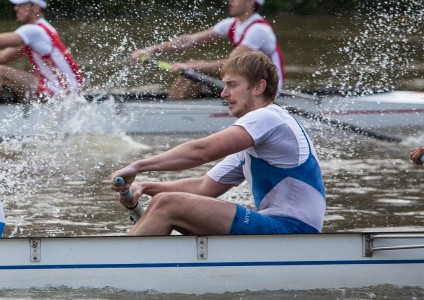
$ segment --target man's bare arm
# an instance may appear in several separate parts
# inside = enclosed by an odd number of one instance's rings
[[[0,49],[4,49],[0,53],[0,64],[6,64],[20,57],[24,54],[24,42],[21,37],[17,34],[13,32],[4,33],[0,34]]]
[[[191,34],[182,35],[170,41],[155,45],[142,49],[134,51],[132,56],[136,59],[141,56],[148,56],[159,53],[173,52],[177,51],[181,51],[199,46],[210,44],[215,42],[221,38],[212,28],[207,30]]]

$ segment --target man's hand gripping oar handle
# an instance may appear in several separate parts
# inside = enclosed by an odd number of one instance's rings
[[[140,218],[144,212],[144,211],[139,201],[138,201],[136,205],[134,207],[130,207],[126,206],[126,207],[131,219],[135,222],[137,222]],[[120,191],[120,196],[124,201],[131,202],[133,198],[133,195],[130,189],[124,189]],[[115,185],[118,186],[125,186],[125,180],[121,177],[116,177],[114,181]]]

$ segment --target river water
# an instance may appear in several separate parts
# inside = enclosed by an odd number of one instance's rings
[[[182,142],[198,137],[194,135],[160,135],[128,136],[122,133],[89,135],[75,133],[71,135],[61,135],[60,124],[51,124],[42,137],[4,140],[0,145],[1,175],[0,195],[5,209],[7,226],[5,232],[5,237],[51,236],[122,235],[131,227],[126,213],[116,201],[108,185],[109,176],[115,170],[139,158],[154,155]],[[340,88],[345,89],[391,87],[407,90],[424,90],[423,26],[422,15],[385,15],[338,17],[282,16],[270,18],[279,36],[286,61],[286,89]],[[310,131],[320,158],[326,186],[328,207],[323,232],[374,230],[424,230],[424,203],[422,193],[424,186],[424,168],[413,165],[408,158],[409,149],[424,143],[424,132],[405,133],[403,144],[395,144],[379,141],[320,125],[321,129]],[[193,31],[212,24],[222,16],[181,15],[176,12],[168,12],[175,17],[164,20],[158,10],[137,19],[64,21],[53,22],[63,33],[64,38],[85,71],[89,90],[115,90],[128,91],[147,86],[151,89],[164,89],[170,78],[168,74],[142,68],[128,60],[128,55],[134,49],[189,30]],[[399,288],[383,286],[354,290],[284,291],[276,292],[228,294],[218,298],[226,299],[424,299],[424,290],[416,288]],[[113,290],[68,290],[44,289],[40,290],[2,290],[0,294],[4,298],[79,298],[108,299],[124,297],[146,299],[189,299],[179,295],[137,294]],[[151,172],[141,175],[138,179],[165,180],[201,175],[214,164],[209,164],[186,172]],[[171,61],[191,56],[202,57],[223,56],[228,49],[228,45],[210,47],[203,51],[160,57]],[[251,206],[252,200],[247,186],[243,184],[221,198]],[[2,27],[11,30],[17,26],[14,22],[0,21]],[[193,299],[216,299],[215,294]],[[18,62],[16,66],[25,67],[25,62]]]

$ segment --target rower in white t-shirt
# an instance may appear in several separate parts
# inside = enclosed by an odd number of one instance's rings
[[[58,32],[50,23],[43,18],[43,10],[48,4],[43,0],[10,0],[15,6],[17,20],[23,25],[13,32],[0,33],[0,49],[4,48],[0,53],[0,88],[8,87],[13,92],[18,100],[30,99],[35,95],[40,99],[44,101],[55,95],[60,95],[65,96],[73,94],[77,94],[82,90],[83,82],[83,78],[82,73],[76,62],[60,39]],[[25,54],[27,56],[32,67],[32,72],[28,72],[16,69],[6,65]]]
[[[144,194],[152,196],[148,207],[130,231],[130,235],[169,235],[175,230],[188,235],[259,234],[320,233],[323,227],[326,206],[324,182],[316,152],[313,143],[301,125],[284,109],[274,104],[278,83],[278,77],[275,66],[268,56],[260,51],[248,51],[231,58],[223,65],[222,72],[223,90],[221,95],[228,104],[229,114],[237,118],[234,124],[218,132],[202,138],[186,142],[155,156],[144,157],[113,173],[110,182],[112,189],[118,192],[118,200],[127,208],[136,207],[140,196]],[[208,172],[201,177],[183,178],[172,181],[135,181],[137,174],[154,171],[181,171],[197,167],[216,160],[220,161]],[[254,201],[255,209],[235,203],[219,200],[221,196],[245,180],[249,183]],[[130,189],[132,197],[124,198],[121,193],[128,195]]]
[[[213,28],[216,33],[221,36],[229,39],[234,48],[241,45],[253,50],[258,50],[263,52],[268,55],[276,66],[279,77],[279,89],[283,88],[284,71],[283,56],[275,34],[269,23],[263,18],[259,14],[255,13],[250,17],[242,22],[236,17],[225,19],[216,24]]]
[[[229,14],[231,18],[223,20],[211,28],[200,32],[180,36],[168,42],[155,45],[139,50],[133,52],[133,58],[138,59],[143,56],[151,57],[152,55],[184,50],[214,43],[221,40],[229,40],[234,47],[229,56],[223,59],[209,60],[192,60],[182,63],[172,63],[171,72],[178,72],[182,69],[191,69],[214,77],[219,78],[219,70],[227,59],[244,52],[258,50],[263,52],[270,57],[272,61],[276,66],[279,78],[279,89],[283,87],[284,74],[283,57],[276,36],[269,23],[257,13],[264,4],[264,0],[231,0],[229,3]],[[188,80],[182,76],[178,76],[170,88],[169,93],[169,99],[182,99],[196,97],[204,88],[201,84]]]

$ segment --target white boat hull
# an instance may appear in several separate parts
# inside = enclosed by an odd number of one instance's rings
[[[91,237],[69,238],[13,238],[0,240],[0,288],[14,289],[35,287],[39,288],[64,286],[72,288],[90,287],[94,288],[111,287],[125,290],[193,294],[270,290],[302,290],[328,288],[355,288],[385,284],[424,287],[424,248],[424,233],[368,234],[358,233],[340,234],[244,236],[221,236],[199,237],[178,236],[162,237]],[[379,247],[396,247],[400,249],[369,251]]]
[[[336,97],[324,98],[319,101],[307,100],[299,98],[286,99],[281,101],[287,105],[296,107],[317,114],[366,129],[375,130],[382,130],[404,128],[420,128],[424,127],[424,92],[396,91],[385,93],[363,96],[344,98]]]
[[[88,102],[82,99],[67,99],[66,102],[47,105],[36,104],[30,105],[0,105],[0,136],[25,136],[40,135],[54,131],[64,134],[104,133],[150,134],[195,133],[210,133],[218,131],[232,124],[236,119],[228,115],[228,109],[222,100],[214,99],[175,101],[162,100],[117,102],[113,100],[98,103],[94,102]],[[280,104],[299,109],[310,114],[325,117],[365,129],[391,133],[390,129],[394,129],[400,132],[406,128],[424,128],[424,92],[391,92],[372,96],[345,98],[330,97],[316,101],[300,96],[280,98],[276,101]],[[307,128],[317,126],[322,129],[322,123],[315,121],[311,121],[312,117],[304,117],[301,121]]]
[[[117,103],[113,101],[95,103],[66,101],[67,103],[23,105],[0,105],[0,136],[25,136],[42,135],[46,132],[56,131],[63,134],[106,133],[149,134],[208,133],[219,131],[233,123],[235,119],[228,115],[228,110],[222,100],[216,99],[205,100],[169,101],[151,101]]]

